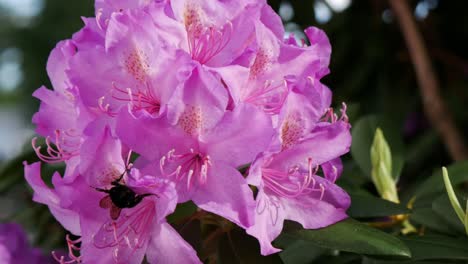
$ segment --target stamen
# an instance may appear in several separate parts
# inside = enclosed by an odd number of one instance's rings
[[[200,7],[193,3],[185,5],[184,20],[187,35],[189,52],[194,60],[198,60],[202,65],[208,62],[225,48],[231,39],[233,31],[233,27],[232,23],[228,21],[219,29],[207,23],[204,12]]]
[[[151,114],[159,113],[161,105],[159,98],[155,95],[154,91],[149,83],[145,83],[145,90],[137,89],[136,93],[130,88],[125,89],[120,88],[113,82],[113,90],[117,93],[112,95],[113,98],[119,101],[128,102],[131,106],[134,111],[145,110]]]
[[[103,13],[103,9],[101,8],[96,11],[96,23],[98,27],[100,30],[104,31],[104,27],[101,24],[101,20]]]
[[[194,173],[195,172],[191,169],[190,169],[187,175],[187,189],[190,189],[191,187],[192,177]]]
[[[342,104],[342,108],[340,110],[341,115],[339,118],[337,114],[335,114],[333,108],[328,108],[328,109],[322,119],[323,122],[327,122],[334,123],[338,121],[342,121],[348,123],[349,123],[349,119],[346,113],[347,109],[347,105],[343,102]]]
[[[175,181],[179,182],[184,180],[186,183],[187,189],[191,189],[195,183],[201,184],[205,184],[207,180],[208,176],[208,170],[211,165],[210,157],[197,152],[192,149],[188,153],[184,154],[175,154],[175,150],[173,149],[160,159],[160,170],[162,174],[166,177],[171,177],[175,178]],[[171,172],[166,169],[174,168]]]
[[[201,24],[192,24],[188,26],[187,31],[188,39],[189,51],[193,59],[198,61],[202,64],[205,64],[218,54],[226,47],[230,40],[232,35],[233,27],[232,23],[228,21],[223,27],[219,30],[213,27],[209,27],[201,29]]]
[[[131,262],[131,258],[136,250],[143,248],[146,242],[150,237],[151,224],[155,216],[156,212],[153,201],[149,200],[145,200],[141,205],[131,209],[123,211],[119,218],[115,220],[110,220],[104,223],[96,233],[92,237],[94,247],[101,249],[107,249],[112,250],[112,255],[115,263],[127,263]]]
[[[313,167],[312,158],[308,158],[308,169],[306,173],[301,172],[298,166],[293,166],[286,172],[266,167],[262,168],[262,177],[266,188],[274,194],[278,196],[289,198],[296,198],[300,196],[309,194],[313,192],[320,192],[320,199],[322,199],[324,194],[325,188],[321,183],[317,189],[316,186],[316,181],[314,178],[320,166]]]
[[[127,155],[126,166],[127,171],[129,169],[134,165],[130,163],[131,156],[133,151],[130,149]]]
[[[110,104],[105,104],[104,102],[105,98],[104,96],[98,99],[98,106],[101,111],[111,117],[113,117],[117,116],[117,113],[112,112],[110,109]]]
[[[312,158],[309,157],[308,160],[308,183],[312,182],[312,188],[314,188],[316,183],[316,182],[313,176],[316,174],[317,170],[316,168],[313,168]]]
[[[347,109],[347,106],[345,102],[342,102],[342,107],[340,111],[341,112],[341,116],[340,120],[342,120],[347,123],[349,122],[349,119],[346,113]]]
[[[40,159],[45,162],[50,164],[57,163],[67,160],[79,154],[79,151],[78,151],[80,144],[77,140],[79,141],[78,135],[73,134],[74,130],[70,130],[62,132],[59,130],[55,130],[55,148],[51,142],[50,137],[46,137],[45,141],[47,148],[47,155],[41,153],[41,146],[37,146],[37,139],[36,137],[32,139],[32,146],[35,152]]]
[[[246,96],[245,97],[244,101],[252,104],[262,108],[263,111],[270,115],[274,115],[279,113],[287,97],[289,90],[286,81],[282,81],[279,85],[273,85],[273,81],[266,81],[261,89],[256,89]]]
[[[79,252],[81,248],[75,244],[81,243],[81,238],[79,238],[75,240],[70,239],[69,235],[66,235],[66,239],[68,248],[68,255],[69,259],[65,261],[65,256],[62,256],[58,257],[56,252],[52,250],[52,255],[53,257],[58,263],[63,264],[82,263],[82,259],[81,256],[77,256],[75,255],[75,251]]]
[[[322,185],[320,182],[319,187],[321,191],[320,197],[319,200],[321,201],[323,198],[325,191],[325,186],[324,188],[323,183]]]

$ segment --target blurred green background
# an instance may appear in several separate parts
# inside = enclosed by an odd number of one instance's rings
[[[412,189],[430,175],[435,168],[451,163],[451,159],[440,139],[431,127],[422,109],[422,100],[409,54],[394,15],[386,0],[293,0],[289,1],[271,0],[270,3],[283,19],[287,31],[303,37],[302,30],[310,25],[322,28],[330,38],[333,50],[329,75],[323,80],[334,92],[334,105],[339,106],[343,101],[348,104],[348,114],[352,124],[362,117],[374,114],[384,121],[384,131],[404,164],[400,178],[400,188]],[[33,216],[35,221],[29,223],[30,230],[38,230],[41,225],[46,232],[32,233],[44,248],[52,248],[63,241],[63,232],[58,225],[53,224],[52,216],[43,207],[39,213],[27,209],[32,207],[30,194],[22,177],[21,160],[32,160],[30,141],[34,134],[31,118],[40,104],[30,94],[43,84],[51,88],[45,69],[48,54],[59,40],[68,38],[82,26],[81,16],[89,17],[94,15],[92,0],[69,1],[57,0],[0,0],[0,166],[3,170],[0,181],[0,221],[14,219],[27,224],[27,219]],[[468,103],[468,15],[468,1],[409,0],[415,18],[426,42],[428,50],[441,85],[441,93],[464,136],[468,130],[468,116],[466,107]],[[343,185],[349,181],[375,192],[369,181],[348,154]]]

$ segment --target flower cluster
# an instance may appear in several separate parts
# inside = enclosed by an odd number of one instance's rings
[[[26,235],[23,230],[19,225],[11,223],[7,223],[5,224],[0,224],[0,263],[6,264],[13,263],[47,264],[51,262],[51,258],[44,256],[40,250],[36,248],[31,248],[28,242]]]
[[[286,38],[281,20],[263,0],[111,0],[96,0],[96,17],[84,19],[85,26],[70,39],[60,42],[50,55],[47,68],[54,90],[41,87],[34,94],[41,102],[40,110],[32,117],[38,132],[46,140],[46,149],[42,149],[34,139],[32,144],[41,160],[48,163],[65,162],[66,168],[63,177],[57,173],[52,177],[53,189],[45,185],[40,176],[40,163],[25,164],[26,179],[35,191],[34,200],[47,205],[54,216],[69,232],[80,237],[80,245],[71,243],[71,251],[80,250],[81,256],[72,252],[60,262],[141,263],[144,257],[151,263],[200,263],[196,253],[165,220],[178,204],[191,200],[200,208],[223,217],[243,228],[260,242],[262,254],[267,255],[279,251],[270,244],[280,233],[285,219],[297,221],[307,228],[320,228],[344,219],[350,203],[349,196],[334,183],[341,173],[342,167],[340,156],[348,152],[351,140],[344,106],[339,116],[331,108],[331,91],[319,81],[327,73],[331,50],[327,36],[316,27],[305,30],[310,46],[304,41],[298,43],[293,35]],[[245,176],[237,168],[251,166]]]

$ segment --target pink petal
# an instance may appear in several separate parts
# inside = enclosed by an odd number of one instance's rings
[[[76,48],[72,41],[66,40],[58,43],[51,53],[48,60],[47,65],[47,72],[53,86],[56,91],[63,93],[66,89],[70,88],[69,80],[65,73],[69,66],[69,62],[72,57],[77,53]]]
[[[271,243],[281,232],[283,227],[283,223],[285,218],[285,212],[281,206],[277,207],[269,200],[272,199],[268,195],[264,193],[263,189],[260,189],[256,199],[257,203],[255,211],[255,224],[246,230],[247,233],[257,238],[260,244],[261,250],[261,255],[268,255],[276,253],[282,250],[273,247]]]
[[[253,223],[253,212],[255,205],[253,198],[253,193],[240,173],[235,169],[224,163],[215,161],[209,169],[207,183],[199,185],[197,192],[194,195],[192,199],[199,207],[205,210],[219,215],[245,228],[251,226]]]
[[[98,188],[103,188],[110,185],[112,181],[120,177],[120,175],[124,174],[126,170],[126,165],[123,156],[121,144],[119,140],[111,135],[110,128],[106,126],[103,130],[87,138],[83,143],[80,152],[81,158],[80,169],[80,173],[86,180],[89,185]]]
[[[213,74],[204,69],[201,65],[197,64],[190,76],[185,82],[174,94],[168,106],[168,119],[173,124],[177,124],[189,135],[196,137],[205,130],[211,129],[222,117],[225,111],[228,101],[228,95],[226,90]],[[179,121],[181,117],[183,120]]]
[[[80,235],[80,226],[78,220],[78,214],[68,208],[62,207],[61,201],[62,197],[54,190],[49,188],[43,181],[40,174],[41,163],[37,162],[30,165],[24,163],[25,175],[26,180],[34,191],[33,201],[44,204],[48,206],[50,211],[54,216],[64,227],[72,233],[76,235]],[[55,188],[59,189],[63,183],[57,182]],[[54,178],[61,178],[57,173]]]
[[[201,263],[194,249],[167,223],[163,222],[155,225],[153,229],[147,251],[147,258],[150,263]]]
[[[275,162],[271,164],[271,168],[277,168],[281,170],[286,170],[295,165],[302,164],[307,164],[309,158],[311,158],[313,166],[319,165],[326,162],[334,159],[348,152],[351,144],[350,125],[341,121],[330,124],[322,124],[314,129],[308,138],[296,145],[279,153],[275,158]]]
[[[220,123],[211,131],[202,138],[205,144],[206,153],[214,160],[220,160],[229,164],[234,167],[236,167],[253,162],[254,158],[261,152],[265,151],[273,136],[273,129],[271,123],[270,117],[263,112],[250,105],[244,104],[237,107],[231,112],[227,112]]]
[[[170,150],[175,149],[179,152],[188,150],[196,147],[196,140],[186,136],[185,132],[178,128],[171,125],[165,117],[157,118],[156,119],[146,113],[140,113],[140,115],[136,116],[132,114],[126,109],[122,109],[117,119],[116,133],[123,143],[146,159],[150,161],[156,160],[157,163],[161,157],[167,154]]]

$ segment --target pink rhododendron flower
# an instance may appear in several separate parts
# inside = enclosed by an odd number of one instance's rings
[[[0,224],[0,263],[5,264],[23,263],[40,264],[45,264],[49,263],[53,260],[43,255],[40,249],[33,248],[29,245],[28,240],[24,231],[19,225],[11,223],[7,223],[3,224]]]
[[[81,258],[70,253],[74,261],[87,263],[93,260],[98,260],[103,263],[141,263],[144,255],[153,263],[166,263],[170,260],[179,258],[185,262],[192,263],[200,262],[195,252],[165,221],[165,216],[173,212],[177,199],[177,195],[173,187],[169,182],[147,175],[143,175],[136,169],[131,169],[127,174],[121,154],[119,142],[110,135],[109,129],[105,129],[102,133],[87,140],[83,146],[83,152],[93,163],[87,163],[85,159],[81,162],[83,174],[73,177],[73,181],[66,181],[57,174],[53,177],[54,190],[49,188],[41,181],[40,170],[40,163],[25,166],[26,179],[35,191],[34,200],[47,205],[60,223],[73,234],[81,237]],[[117,207],[116,202],[131,202],[139,196],[143,198],[131,206],[123,206]],[[117,186],[125,190],[116,190],[117,199],[113,196],[112,189]],[[100,172],[101,178],[95,178],[95,172]],[[169,245],[164,239],[170,239],[174,244]],[[129,199],[121,199],[122,195]]]
[[[245,180],[236,168],[249,162],[269,144],[273,132],[270,117],[252,107],[246,106],[238,107],[232,111],[225,111],[228,99],[227,93],[211,74],[205,71],[200,66],[195,68],[185,85],[175,92],[177,94],[169,105],[171,115],[158,119],[153,119],[144,112],[138,117],[133,116],[126,111],[122,112],[117,125],[117,134],[131,148],[142,155],[149,163],[148,171],[153,174],[176,182],[180,203],[191,199],[201,208],[220,215],[246,228],[252,224],[253,195]],[[252,122],[248,131],[243,131],[246,122]]]
[[[32,143],[38,156],[46,163],[66,163],[64,176],[55,173],[52,178],[53,189],[44,183],[40,174],[40,163],[25,164],[25,178],[34,190],[34,201],[47,205],[54,216],[77,240],[67,236],[68,257],[53,255],[61,263],[140,263],[144,258],[152,263],[200,263],[197,254],[164,219],[175,210],[177,204],[191,200],[200,208],[223,217],[245,229],[259,240],[262,254],[267,255],[279,251],[270,244],[280,233],[285,219],[297,221],[305,228],[321,228],[345,218],[349,202],[347,194],[335,184],[343,168],[340,157],[348,151],[351,139],[344,108],[341,119],[337,117],[330,108],[332,97],[330,90],[319,81],[328,71],[331,49],[328,39],[323,31],[310,26],[305,32],[310,44],[298,43],[293,36],[286,38],[280,17],[262,0],[170,0],[95,0],[96,18],[83,18],[84,27],[69,39],[59,43],[50,55],[47,68],[54,90],[41,87],[34,94],[42,103],[33,119],[37,133],[46,139],[46,149],[35,139]],[[238,171],[238,167],[251,165],[247,179]]]
[[[285,219],[297,221],[302,224],[304,228],[310,229],[323,227],[346,218],[346,211],[350,204],[350,198],[344,191],[334,184],[342,169],[339,157],[349,151],[351,140],[347,118],[343,109],[342,117],[338,120],[337,116],[328,110],[331,94],[325,86],[314,83],[313,79],[307,78],[304,82],[300,80],[288,83],[291,90],[279,115],[277,127],[278,131],[277,137],[272,143],[269,150],[265,152],[252,164],[248,179],[249,183],[259,187],[259,191],[256,198],[257,203],[255,225],[246,231],[259,239],[262,254],[266,255],[280,251],[270,244],[280,233]],[[319,120],[323,116],[332,120]],[[320,167],[322,176],[318,176]]]
[[[270,153],[262,156],[254,163],[249,177],[251,182],[260,188],[256,199],[257,203],[255,225],[247,230],[248,233],[258,238],[261,245],[262,255],[266,255],[280,251],[270,244],[280,233],[285,219],[296,221],[302,224],[304,228],[309,229],[321,228],[337,222],[347,217],[346,212],[350,204],[350,197],[329,178],[337,178],[329,173],[335,173],[339,169],[329,164],[338,157],[349,151],[350,141],[349,133],[342,133],[348,129],[348,125],[341,122],[318,127],[311,132],[309,138],[277,153]],[[331,172],[322,166],[331,166]],[[323,174],[319,176],[320,167]]]

